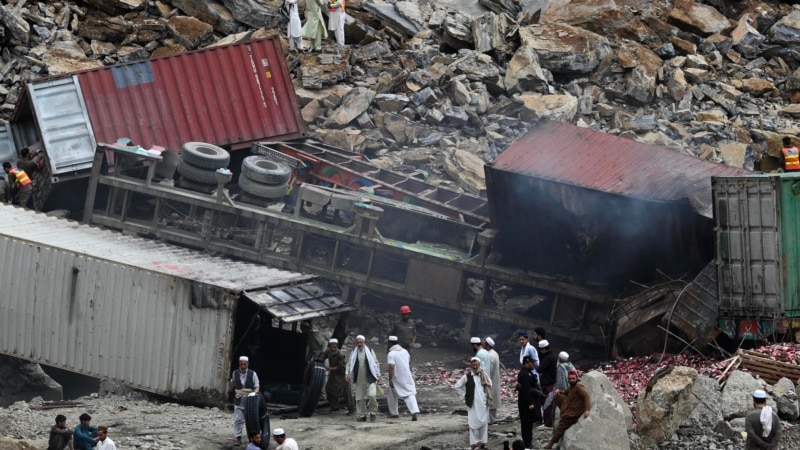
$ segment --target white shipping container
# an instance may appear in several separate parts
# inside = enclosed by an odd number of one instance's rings
[[[321,315],[350,309],[334,297],[314,298],[276,301],[268,293],[285,287],[309,284],[313,276],[210,256],[199,252],[105,230],[7,205],[0,205],[0,259],[0,279],[3,294],[0,298],[0,353],[88,375],[111,380],[147,391],[200,403],[219,404],[231,371],[236,308],[249,294],[255,299],[250,306],[289,321]],[[275,313],[276,305],[285,313]]]

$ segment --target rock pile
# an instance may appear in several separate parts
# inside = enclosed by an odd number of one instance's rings
[[[674,149],[731,165],[764,170],[777,169],[780,137],[800,133],[795,121],[800,112],[800,76],[800,10],[781,2],[749,0],[736,2],[676,0],[542,1],[475,0],[430,2],[423,0],[353,0],[348,3],[347,49],[339,54],[333,51],[287,56],[305,118],[313,134],[326,143],[379,156],[379,163],[393,168],[416,167],[456,179],[467,190],[478,192],[484,187],[481,168],[539,119],[562,120]],[[0,38],[3,42],[0,95],[0,115],[8,119],[18,97],[21,83],[37,77],[173,54],[202,47],[281,32],[286,20],[279,14],[281,0],[96,0],[45,2],[18,0],[0,6]]]

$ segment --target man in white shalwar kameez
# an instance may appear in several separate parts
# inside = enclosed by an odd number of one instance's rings
[[[358,414],[357,421],[366,421],[368,416],[370,421],[375,421],[377,416],[378,406],[376,398],[377,392],[377,387],[376,383],[380,378],[380,372],[377,358],[373,350],[365,345],[365,337],[359,334],[356,338],[356,348],[351,354],[349,363],[346,370],[346,382],[354,382],[357,414]]]
[[[410,355],[408,351],[399,345],[398,336],[389,336],[389,343],[390,347],[387,356],[389,387],[387,391],[387,398],[389,413],[391,418],[399,418],[399,412],[398,404],[400,398],[404,401],[409,411],[412,415],[412,421],[418,421],[417,417],[419,410],[416,398],[416,390],[415,383],[410,366]]]
[[[289,6],[289,22],[287,30],[287,35],[289,42],[289,47],[290,51],[293,50],[303,51],[302,35],[301,30],[301,23],[298,8],[298,0],[284,0]]]
[[[329,19],[328,30],[333,32],[337,43],[337,52],[344,48],[345,42],[344,28],[346,19],[346,5],[345,7],[346,0],[328,0]]]
[[[483,344],[484,348],[488,351],[489,357],[489,366],[488,371],[492,383],[493,401],[493,406],[490,410],[490,424],[497,422],[497,410],[501,402],[500,361],[499,354],[494,349],[495,341],[490,337],[485,337]]]
[[[472,449],[484,448],[488,441],[489,410],[492,406],[492,383],[490,378],[481,368],[480,358],[473,357],[470,362],[470,370],[456,382],[455,388],[464,396],[468,409],[468,422],[470,433],[470,444]]]

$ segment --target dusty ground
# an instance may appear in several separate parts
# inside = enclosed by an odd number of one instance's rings
[[[106,424],[112,427],[110,434],[120,448],[165,449],[182,448],[204,450],[232,449],[231,433],[232,413],[213,408],[198,408],[155,400],[137,399],[138,395],[101,397],[85,396],[73,400],[81,402],[83,406],[44,410],[32,410],[29,404],[21,402],[0,410],[1,435],[24,441],[38,448],[46,448],[48,431],[57,413],[67,415],[69,425],[77,424],[80,413],[87,412],[93,416],[93,425]],[[418,400],[421,410],[420,420],[412,423],[401,403],[401,419],[388,419],[384,401],[380,402],[381,412],[375,423],[356,422],[354,417],[328,411],[327,406],[322,406],[312,418],[299,418],[296,413],[272,413],[272,427],[283,427],[289,436],[295,438],[303,449],[418,449],[424,445],[432,449],[455,449],[468,447],[466,417],[458,412],[466,412],[463,402],[452,388],[439,386],[418,386]],[[419,374],[437,367],[456,368],[463,367],[468,354],[458,349],[416,349],[413,354],[414,364]],[[519,422],[510,418],[504,422],[490,427],[490,448],[501,448],[504,440],[515,440]],[[502,416],[516,416],[515,402],[505,401],[500,410]],[[537,441],[544,443],[549,436],[549,430],[538,430]]]

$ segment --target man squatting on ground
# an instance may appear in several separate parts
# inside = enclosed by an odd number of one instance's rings
[[[64,450],[67,446],[70,450],[74,450],[72,436],[74,431],[66,426],[67,417],[60,414],[55,417],[55,424],[51,429],[48,444],[48,450]]]
[[[412,415],[412,421],[417,421],[419,410],[416,398],[416,389],[413,375],[410,368],[410,356],[408,351],[398,344],[398,336],[389,336],[389,343],[390,347],[387,356],[389,387],[387,394],[387,398],[389,413],[391,418],[399,418],[399,411],[398,404],[400,398],[404,401],[409,411]]]
[[[473,357],[470,362],[470,367],[465,375],[458,380],[454,387],[463,395],[468,409],[468,422],[470,433],[470,444],[472,449],[484,448],[488,442],[488,434],[489,412],[493,404],[492,397],[492,382],[488,375],[481,367],[481,363],[479,357]]]
[[[273,437],[275,441],[278,445],[276,450],[299,450],[298,444],[295,440],[291,438],[287,438],[283,429],[281,428],[276,428],[273,432]]]
[[[591,405],[591,400],[586,389],[578,380],[578,375],[575,369],[569,371],[568,378],[569,387],[566,393],[558,390],[554,391],[556,405],[559,409],[561,413],[559,423],[545,449],[551,449],[555,443],[559,441],[567,429],[578,421],[581,416],[588,418],[590,413]]]
[[[234,409],[234,417],[233,430],[237,445],[241,445],[241,439],[243,428],[245,421],[242,400],[249,392],[259,393],[259,380],[257,374],[253,371],[248,369],[249,365],[249,358],[242,355],[239,359],[239,369],[233,371],[230,382],[228,393],[235,392]]]
[[[75,427],[73,434],[73,442],[75,450],[93,450],[95,445],[98,440],[98,430],[96,427],[89,425],[92,419],[90,415],[84,412],[79,418],[80,424]]]
[[[376,382],[380,379],[380,373],[378,361],[374,351],[365,344],[365,337],[359,334],[356,338],[356,348],[351,354],[346,373],[346,381],[355,383],[355,396],[358,421],[366,421],[368,412],[370,421],[376,421],[378,407],[376,398],[377,392]]]

